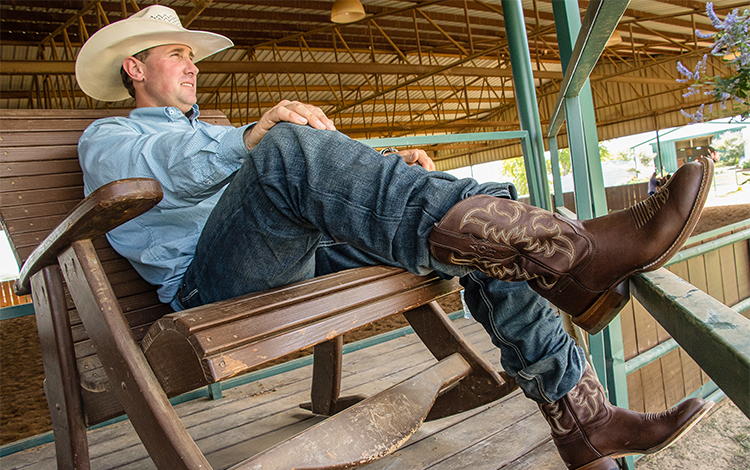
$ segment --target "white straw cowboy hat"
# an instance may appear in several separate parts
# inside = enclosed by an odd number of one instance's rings
[[[184,29],[175,11],[165,6],[153,5],[141,10],[126,19],[115,22],[99,30],[86,41],[81,48],[77,57],[75,70],[78,83],[82,90],[92,98],[103,101],[119,101],[130,97],[122,82],[120,71],[124,59],[144,50],[157,46],[171,44],[180,44],[189,46],[192,50],[195,63],[217,52],[233,46],[232,41],[221,35],[210,32]]]

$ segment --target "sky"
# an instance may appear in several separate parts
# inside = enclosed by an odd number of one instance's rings
[[[647,142],[656,137],[655,131],[646,133],[628,136],[603,142],[604,146],[612,153],[625,152],[632,148],[645,153],[650,153],[651,149]],[[450,173],[460,178],[467,177],[473,177],[481,183],[491,181],[497,181],[502,175],[500,162],[491,162],[479,165],[451,170]],[[18,267],[4,232],[0,231],[0,281],[18,278]],[[611,186],[625,184],[631,178],[627,170],[633,167],[633,163],[628,161],[616,161],[614,162],[604,162],[603,167],[605,186]],[[723,119],[701,124],[692,124],[689,130],[695,133],[713,131],[719,126],[726,126],[727,119]],[[572,191],[572,175],[568,175],[568,178],[563,178],[563,191]],[[750,143],[750,124],[748,122],[743,133],[746,141]],[[660,137],[671,138],[672,129],[660,130]],[[750,157],[750,145],[745,145],[746,155]],[[674,129],[675,134],[680,131]]]

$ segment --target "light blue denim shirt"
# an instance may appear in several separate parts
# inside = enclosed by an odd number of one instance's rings
[[[190,118],[174,107],[150,107],[134,109],[127,118],[115,117],[97,120],[86,129],[79,141],[78,150],[84,177],[84,190],[86,195],[103,185],[116,180],[134,177],[154,178],[160,182],[164,195],[162,201],[151,210],[111,231],[107,236],[115,250],[129,260],[144,279],[157,286],[160,300],[168,304],[175,295],[183,275],[193,258],[195,247],[208,217],[229,181],[248,155],[242,137],[247,126],[239,128],[207,124],[198,120],[199,108],[195,104]]]

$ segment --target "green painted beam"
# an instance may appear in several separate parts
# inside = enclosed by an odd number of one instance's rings
[[[604,185],[592,93],[588,77],[581,76],[583,83],[576,86],[575,91],[562,96],[568,136],[575,189],[576,212],[579,219],[588,219],[608,214]],[[582,27],[577,0],[559,0],[552,3],[562,67],[566,73],[574,73],[581,60],[578,47],[585,36],[593,28],[597,28],[590,22],[601,22],[601,16],[596,16],[596,11],[607,10],[602,3],[591,2],[587,11],[586,24]],[[548,132],[549,141],[555,140],[560,128],[553,133]]]
[[[589,75],[598,61],[608,41],[629,3],[629,0],[594,0],[589,3],[580,32],[577,37],[573,51],[566,70],[548,130],[548,137],[552,138],[558,134],[565,119],[564,113],[565,99],[579,96],[580,92],[588,81]]]
[[[663,268],[654,272],[636,275],[631,278],[631,293],[649,312],[743,412],[750,418],[750,320]]]
[[[550,210],[550,199],[544,153],[544,145],[533,73],[523,8],[521,0],[501,0],[510,56],[516,104],[521,129],[529,132],[529,155],[524,155],[524,160],[531,204],[544,209]]]
[[[689,245],[693,244],[728,234],[730,232],[746,228],[750,228],[750,218],[728,225],[720,227],[716,229],[696,235],[692,236],[686,241],[685,245]]]
[[[375,148],[384,147],[414,146],[464,142],[485,141],[509,139],[529,139],[529,133],[523,129],[518,131],[510,131],[456,134],[425,136],[415,136],[369,139],[356,139],[361,143]]]
[[[680,347],[678,343],[673,339],[669,339],[625,362],[625,373],[629,374],[641,368],[662,357],[672,351]]]
[[[744,240],[750,239],[750,228],[744,230],[730,234],[721,238],[714,240],[689,248],[681,250],[667,262],[666,267],[707,253]]]
[[[16,305],[0,308],[0,321],[26,316],[34,315],[33,303],[27,303],[25,304]]]

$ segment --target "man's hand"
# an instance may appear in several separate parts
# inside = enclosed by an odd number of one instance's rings
[[[424,168],[429,171],[434,171],[436,168],[434,163],[431,158],[427,155],[425,151],[421,149],[409,149],[395,152],[403,158],[405,162],[411,166],[418,165]]]
[[[301,125],[309,125],[314,128],[321,129],[336,130],[333,121],[327,117],[321,109],[315,106],[295,101],[283,100],[266,112],[256,124],[244,133],[244,144],[248,150],[252,150],[255,146],[259,144],[264,135],[275,125],[280,122],[289,122]]]

